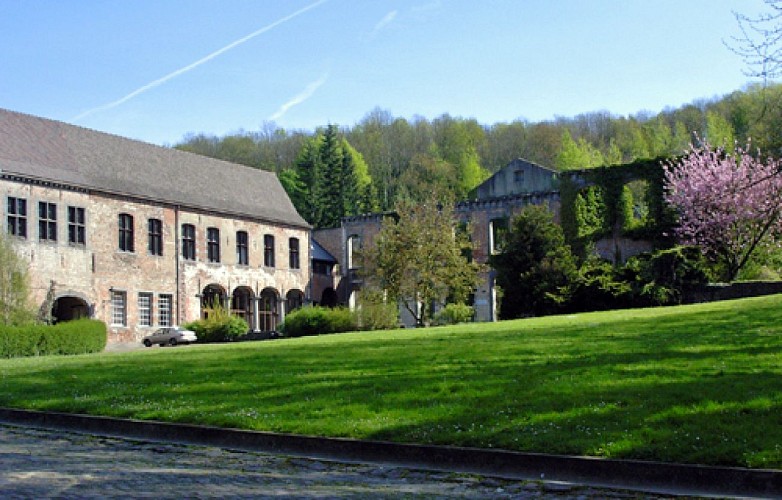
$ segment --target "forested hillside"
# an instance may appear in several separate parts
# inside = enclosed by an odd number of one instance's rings
[[[331,206],[341,206],[342,215],[390,209],[401,199],[416,201],[429,198],[433,193],[458,199],[468,196],[471,189],[514,158],[521,157],[559,170],[576,169],[627,162],[637,159],[681,154],[692,140],[706,139],[713,144],[745,143],[751,137],[753,147],[777,156],[782,152],[782,85],[755,86],[724,96],[698,100],[678,108],[666,109],[657,114],[641,111],[632,116],[616,116],[605,110],[535,123],[520,119],[508,123],[482,124],[475,120],[445,115],[432,119],[396,117],[378,107],[353,126],[325,125],[317,131],[285,130],[266,122],[260,130],[218,137],[201,134],[187,137],[175,148],[277,172],[303,215],[320,227],[330,226],[335,212],[331,207],[300,207],[311,195],[332,196]]]

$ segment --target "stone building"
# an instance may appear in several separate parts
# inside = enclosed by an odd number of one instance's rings
[[[491,254],[497,252],[503,233],[508,229],[510,220],[526,206],[532,204],[544,204],[554,212],[555,216],[559,213],[560,202],[556,172],[522,159],[513,161],[475,189],[477,199],[458,202],[455,207],[456,218],[471,229],[471,238],[475,247],[473,257],[477,263],[487,264]],[[343,218],[340,227],[313,231],[313,238],[325,248],[338,262],[338,271],[335,277],[335,288],[340,304],[356,307],[357,293],[362,285],[357,259],[353,258],[358,249],[372,244],[373,239],[380,230],[383,218],[391,214],[370,214]],[[480,284],[475,290],[472,302],[476,321],[492,321],[497,319],[497,299],[494,270],[488,268],[480,277]],[[401,322],[407,326],[413,326],[414,322],[401,307]]]
[[[211,303],[219,302],[247,320],[253,331],[273,332],[286,313],[309,300],[310,268],[310,227],[296,211],[275,174],[15,112],[0,110],[0,189],[3,229],[13,238],[19,251],[29,262],[34,300],[57,321],[86,316],[102,319],[109,327],[109,342],[137,340],[156,327],[187,322],[205,316]]]

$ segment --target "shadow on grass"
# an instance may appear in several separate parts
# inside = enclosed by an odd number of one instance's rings
[[[14,406],[307,434],[511,449],[525,451],[759,467],[782,467],[782,417],[782,323],[777,300],[734,311],[731,307],[689,309],[686,317],[665,310],[589,315],[424,331],[348,335],[251,345],[195,346],[182,350],[156,350],[114,355],[0,363],[0,405]]]

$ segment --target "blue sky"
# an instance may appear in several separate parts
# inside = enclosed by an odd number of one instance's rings
[[[58,120],[158,144],[176,144],[188,133],[226,134],[242,130],[255,131],[270,121],[287,129],[310,129],[330,123],[351,127],[377,106],[397,116],[434,118],[444,113],[473,118],[486,125],[521,118],[537,121],[603,109],[622,116],[645,110],[654,112],[741,89],[750,81],[743,73],[743,62],[722,44],[739,33],[732,11],[755,14],[766,10],[761,0],[419,0],[0,0],[0,107]]]

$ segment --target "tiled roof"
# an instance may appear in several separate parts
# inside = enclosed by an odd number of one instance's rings
[[[296,210],[274,173],[95,131],[64,123],[0,109],[0,174],[11,174],[64,184],[97,192],[130,196],[153,201],[295,226],[309,227]]]

